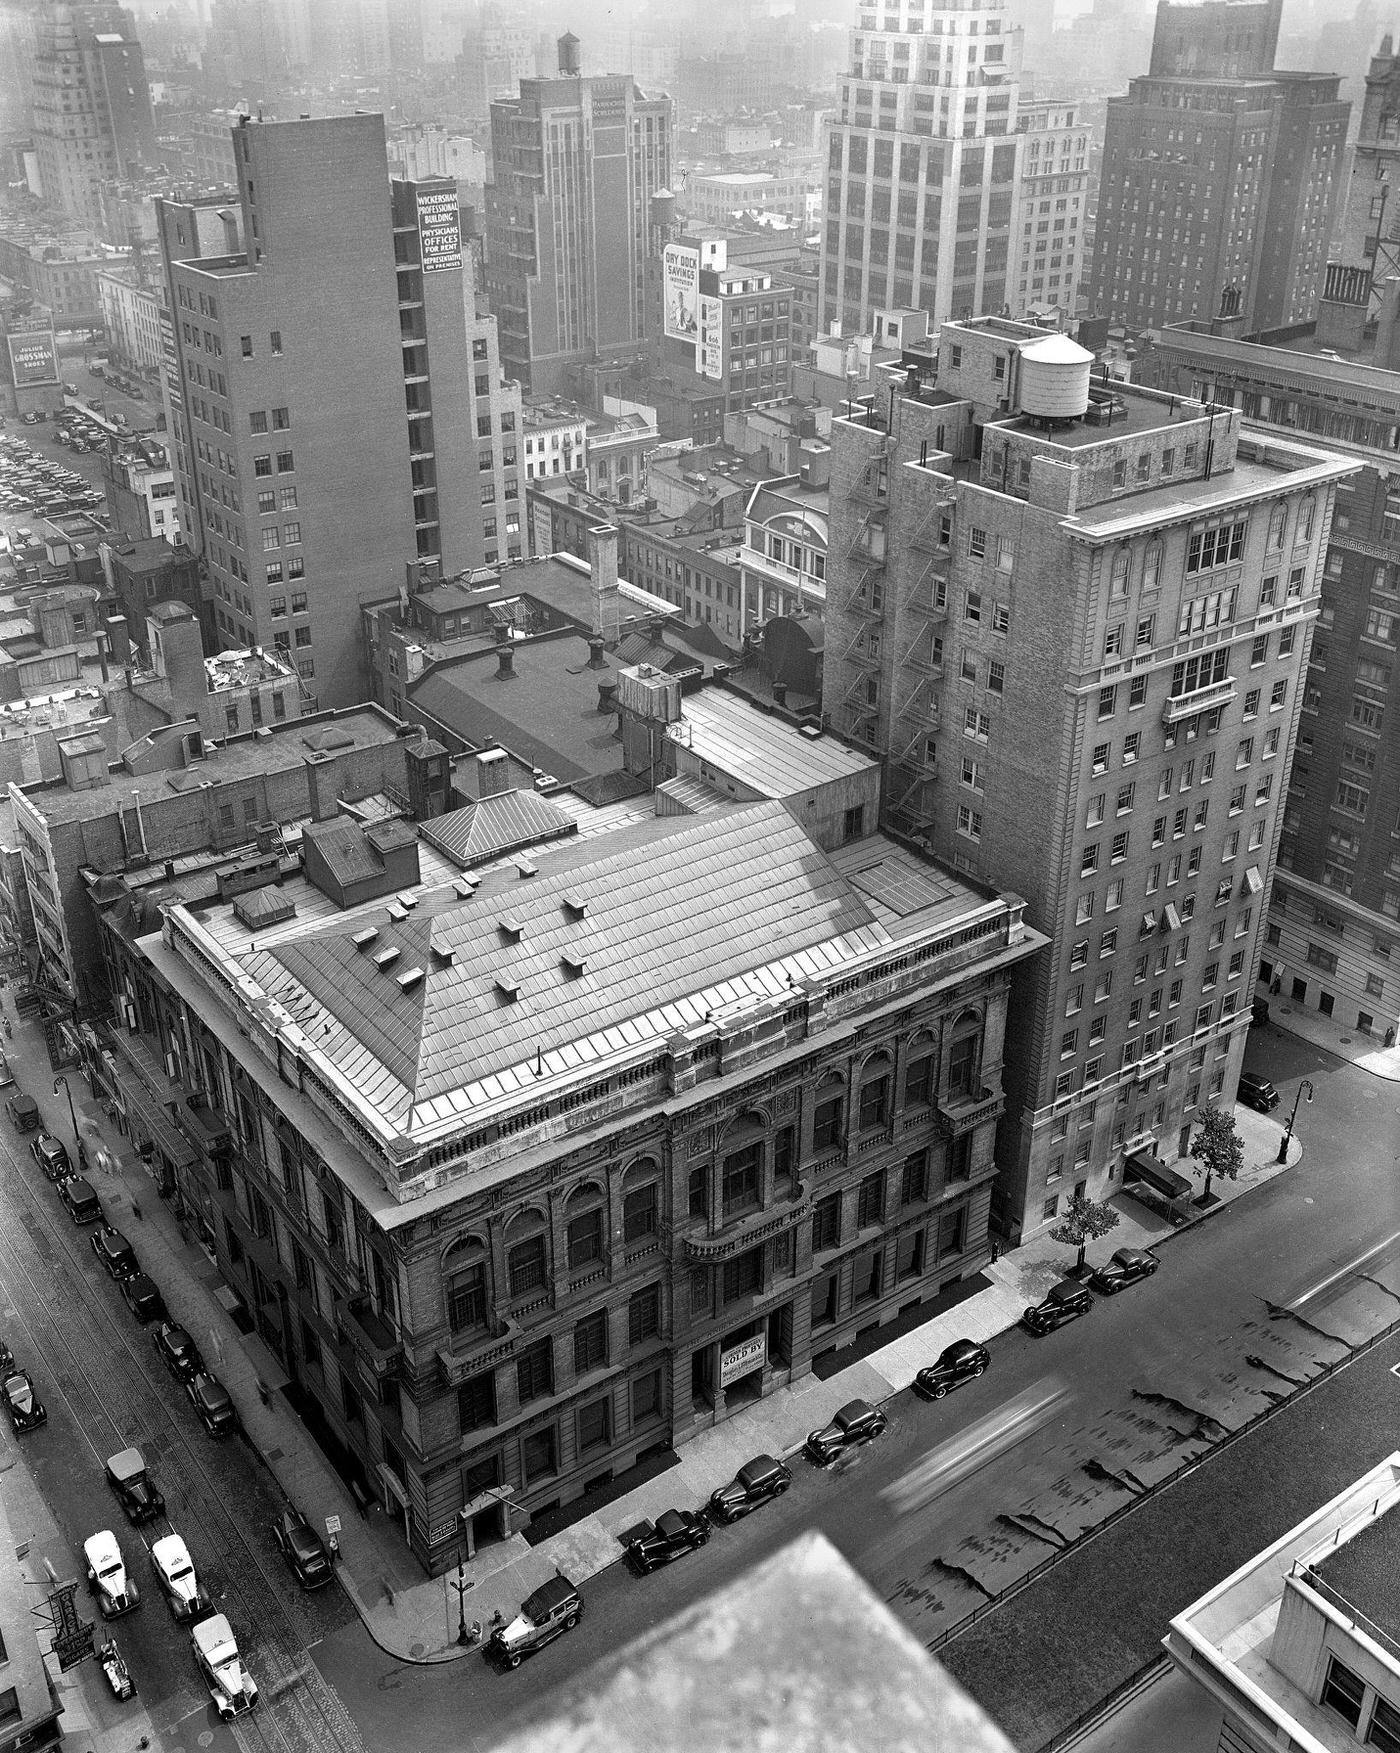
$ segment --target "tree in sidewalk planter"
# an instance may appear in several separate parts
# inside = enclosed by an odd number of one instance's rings
[[[1236,1179],[1244,1165],[1242,1142],[1236,1130],[1233,1114],[1212,1103],[1204,1111],[1196,1134],[1190,1148],[1190,1155],[1200,1166],[1196,1172],[1205,1176],[1200,1202],[1203,1206],[1210,1200],[1212,1179],[1217,1175],[1232,1180]]]
[[[1051,1239],[1068,1246],[1077,1247],[1079,1251],[1075,1271],[1082,1271],[1088,1242],[1106,1235],[1120,1223],[1120,1215],[1111,1205],[1090,1199],[1087,1195],[1075,1192],[1071,1197],[1062,1219],[1049,1232]]]

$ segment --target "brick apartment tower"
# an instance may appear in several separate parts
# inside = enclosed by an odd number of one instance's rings
[[[1012,34],[1004,0],[990,0],[976,12],[962,5],[925,7],[924,0],[893,0],[877,13],[873,0],[863,0],[852,40],[850,73],[843,82],[839,116],[827,131],[827,187],[822,242],[819,323],[824,333],[838,320],[845,334],[869,329],[874,310],[923,307],[935,322],[1002,308],[1006,300],[1012,239],[1017,235],[1021,143],[1016,136],[1018,35]]]
[[[1241,427],[1240,411],[1143,390],[1089,388],[1090,356],[1069,339],[989,317],[942,328],[936,361],[910,370],[884,430],[885,395],[875,395],[869,418],[834,421],[823,701],[833,727],[886,760],[886,821],[961,869],[1025,896],[1028,920],[1054,941],[1025,971],[1010,1010],[995,1219],[1012,1240],[1042,1229],[1078,1185],[1101,1197],[1144,1152],[1175,1160],[1206,1100],[1232,1097],[1241,1058],[1336,484],[1355,465],[1326,452]]]
[[[1338,98],[1338,76],[1273,70],[1282,0],[1160,0],[1149,72],[1108,104],[1092,278],[1092,309],[1136,328],[1213,316],[1224,292],[1236,293],[1246,329],[1274,327],[1310,318],[1319,291],[1341,188],[1350,105]]]
[[[1395,54],[1391,35],[1386,33],[1369,65],[1347,192],[1339,210],[1333,261],[1346,268],[1363,268],[1369,279],[1368,317],[1379,316],[1386,279],[1400,274],[1400,75],[1400,57]]]
[[[117,6],[47,5],[37,14],[32,79],[33,130],[43,198],[87,226],[100,229],[103,217],[102,190],[106,184],[131,178],[157,158],[155,127],[142,50],[132,14]]]
[[[389,183],[382,115],[360,114],[325,119],[245,124],[233,130],[239,202],[157,203],[169,289],[168,414],[185,537],[205,562],[211,631],[220,645],[276,646],[295,660],[307,693],[325,708],[356,703],[367,692],[359,654],[359,604],[396,587],[409,563],[439,564],[446,574],[523,553],[518,456],[519,392],[501,384],[493,319],[478,316],[460,245],[455,185],[451,179]]]
[[[600,353],[638,342],[648,334],[649,262],[660,254],[651,216],[651,197],[670,187],[673,174],[674,109],[670,97],[647,98],[628,76],[587,77],[563,74],[558,78],[521,80],[519,97],[490,105],[495,183],[488,188],[488,290],[499,325],[503,366],[533,394],[552,394],[568,388],[568,367],[594,361]],[[569,58],[566,37],[560,47],[561,63]]]

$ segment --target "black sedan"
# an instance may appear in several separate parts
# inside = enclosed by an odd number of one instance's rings
[[[289,1505],[272,1525],[273,1538],[301,1587],[309,1590],[323,1586],[332,1580],[334,1573],[331,1559],[318,1532],[300,1511]]]
[[[877,1437],[886,1429],[888,1421],[885,1414],[865,1401],[856,1399],[841,1407],[827,1426],[810,1432],[806,1441],[806,1449],[810,1458],[819,1463],[827,1463],[848,1447],[858,1446]]]
[[[1029,1331],[1037,1335],[1044,1335],[1089,1312],[1093,1305],[1093,1299],[1088,1290],[1073,1279],[1064,1278],[1052,1286],[1041,1304],[1025,1309],[1021,1324]]]
[[[154,1348],[170,1372],[177,1380],[185,1382],[204,1370],[204,1363],[200,1352],[191,1335],[183,1327],[163,1320],[155,1328],[153,1334]]]
[[[104,1225],[91,1236],[92,1249],[110,1276],[118,1282],[135,1275],[140,1268],[130,1243],[112,1226]]]
[[[917,1373],[914,1385],[917,1391],[932,1399],[941,1399],[951,1390],[982,1375],[991,1363],[990,1353],[985,1346],[967,1339],[961,1339],[946,1347],[934,1364],[925,1367]]]
[[[33,1430],[45,1423],[47,1416],[46,1409],[36,1395],[31,1377],[26,1371],[18,1370],[5,1377],[3,1392],[6,1409],[16,1434]]]
[[[1160,1262],[1156,1256],[1142,1250],[1123,1248],[1116,1251],[1109,1261],[1091,1271],[1088,1281],[1093,1290],[1105,1295],[1113,1295],[1141,1279],[1149,1277],[1158,1270]]]
[[[785,1492],[793,1481],[791,1471],[783,1461],[767,1454],[759,1454],[740,1468],[733,1481],[716,1489],[709,1499],[709,1513],[714,1520],[730,1523],[752,1512],[756,1507]]]
[[[186,1384],[187,1395],[210,1435],[218,1438],[235,1430],[237,1420],[236,1409],[230,1395],[221,1383],[207,1371],[195,1375]]]
[[[106,1463],[106,1476],[131,1522],[137,1524],[165,1515],[165,1499],[147,1471],[143,1457],[137,1449],[131,1448],[110,1457]]]
[[[31,1154],[49,1180],[55,1183],[61,1182],[74,1174],[66,1148],[62,1142],[53,1136],[41,1131],[30,1145]]]
[[[144,1324],[152,1320],[165,1319],[166,1311],[161,1294],[154,1282],[147,1274],[139,1272],[122,1281],[120,1288],[129,1308],[138,1321]]]
[[[637,1570],[644,1574],[706,1544],[710,1531],[706,1520],[691,1511],[672,1509],[663,1513],[647,1531],[630,1541],[627,1548],[628,1557]]]

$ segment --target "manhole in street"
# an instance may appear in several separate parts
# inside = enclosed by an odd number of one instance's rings
[[[1342,1036],[1340,1039],[1341,1044],[1352,1044],[1352,1037]]]
[[[212,1744],[214,1740],[214,1734],[210,1731],[206,1730],[201,1732],[197,1738],[200,1746],[206,1747]]]
[[[415,1658],[421,1657],[425,1650],[425,1645],[421,1642],[414,1642],[410,1647],[410,1654]]]
[[[274,1448],[266,1452],[266,1458],[269,1462],[273,1462],[283,1458],[284,1452],[279,1448]]]

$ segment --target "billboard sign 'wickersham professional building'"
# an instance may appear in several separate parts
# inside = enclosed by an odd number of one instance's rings
[[[423,272],[462,267],[460,222],[455,181],[438,186],[419,186],[416,191],[417,219]]]

